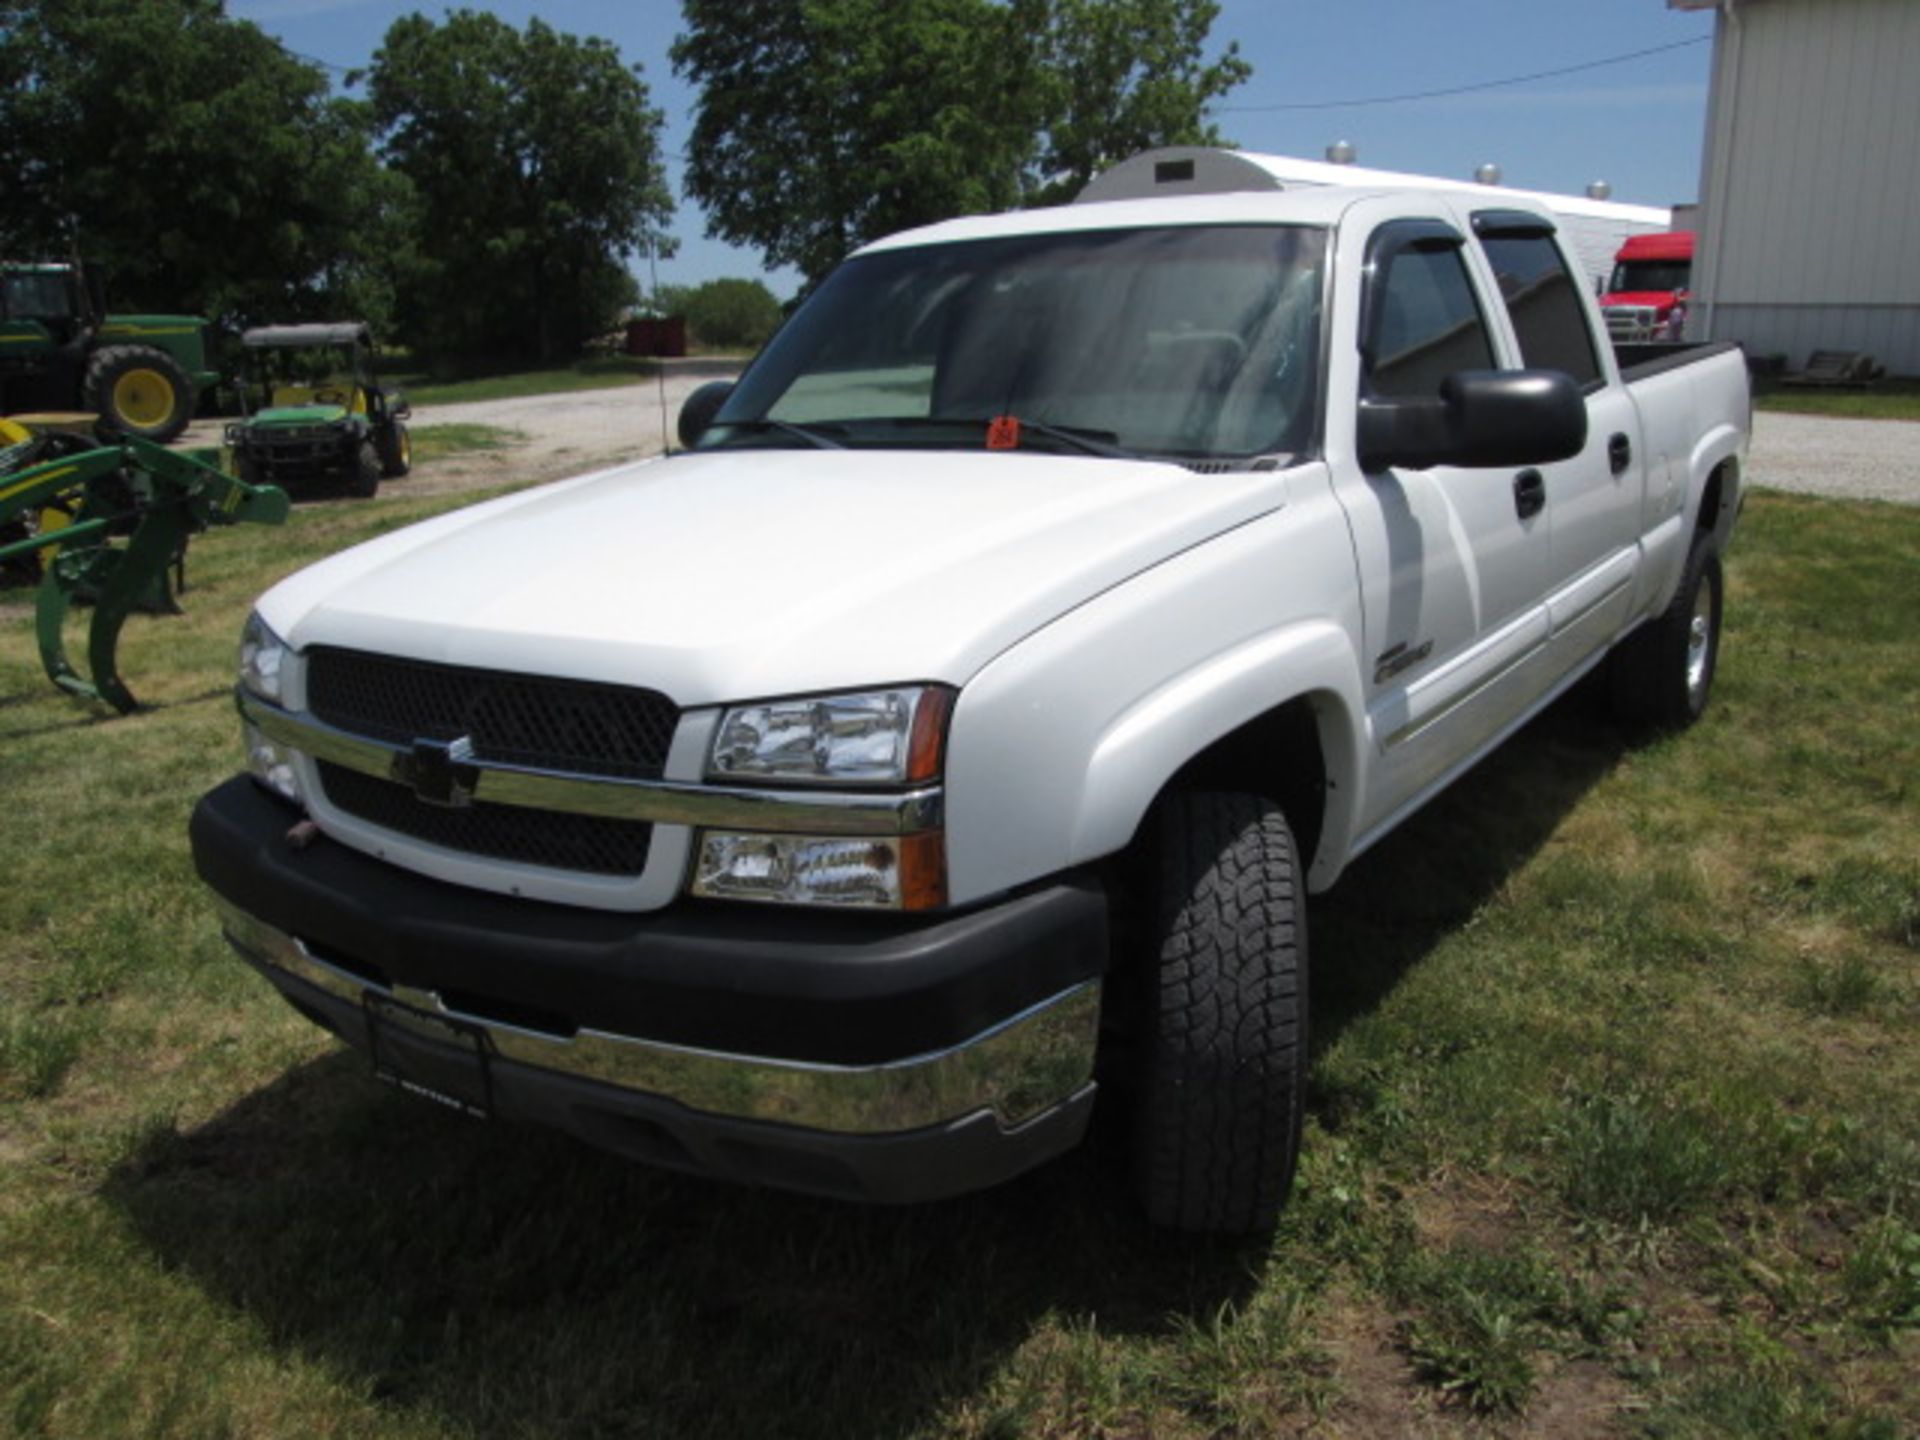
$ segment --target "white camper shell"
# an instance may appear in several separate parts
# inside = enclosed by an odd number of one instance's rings
[[[1542,204],[1554,212],[1592,286],[1598,287],[1609,275],[1622,242],[1631,235],[1672,229],[1672,212],[1668,209],[1339,164],[1202,146],[1174,146],[1141,152],[1094,177],[1075,199],[1079,203],[1284,190],[1327,186],[1379,190],[1462,191],[1484,199],[1518,199]]]

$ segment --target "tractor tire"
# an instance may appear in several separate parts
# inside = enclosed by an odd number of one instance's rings
[[[377,493],[382,473],[381,462],[373,440],[369,437],[360,442],[349,465],[346,476],[346,493],[354,498],[371,498]]]
[[[394,421],[386,434],[380,447],[381,473],[385,478],[400,478],[410,473],[412,462],[412,450],[410,434],[404,422]]]
[[[1152,821],[1152,952],[1137,958],[1150,966],[1143,1001],[1132,1150],[1134,1188],[1150,1219],[1158,1225],[1190,1232],[1245,1233],[1271,1228],[1291,1187],[1300,1141],[1307,1058],[1307,953],[1303,885],[1293,836],[1279,808],[1264,797],[1240,793],[1172,793],[1161,802]]]
[[[1718,659],[1723,603],[1722,568],[1710,542],[1703,538],[1694,544],[1674,598],[1662,614],[1642,625],[1617,648],[1609,662],[1612,707],[1617,717],[1630,726],[1655,731],[1679,730],[1698,720],[1708,704]]]
[[[38,585],[44,574],[39,550],[30,550],[0,561],[0,590],[28,587]],[[38,533],[31,516],[22,514],[8,521],[0,522],[0,546],[32,539]]]
[[[168,353],[149,346],[124,345],[101,348],[89,358],[82,387],[82,404],[99,415],[102,429],[164,444],[176,439],[193,417],[195,396],[187,374]]]
[[[263,483],[263,474],[261,465],[255,457],[245,452],[238,452],[233,457],[233,472],[236,478],[243,483],[256,486]]]

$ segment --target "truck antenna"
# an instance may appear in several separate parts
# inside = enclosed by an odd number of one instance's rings
[[[658,398],[659,402],[663,455],[672,454],[672,439],[668,423],[668,412],[665,383],[664,354],[655,353],[655,360]],[[648,230],[648,253],[652,302],[657,309],[659,300],[656,247],[653,232]],[[665,346],[657,343],[653,348],[657,351],[664,351]]]

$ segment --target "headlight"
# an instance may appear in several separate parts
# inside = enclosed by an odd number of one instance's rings
[[[289,647],[270,630],[256,612],[249,616],[242,634],[239,658],[239,684],[250,693],[277,705],[282,703],[281,668]]]
[[[954,693],[947,687],[924,685],[776,701],[729,708],[722,717],[711,750],[707,778],[719,780],[759,779],[820,784],[894,785],[935,779],[940,773],[947,717]]]
[[[271,792],[297,805],[304,804],[292,753],[271,740],[252,724],[244,724],[243,735],[248,769],[255,779]]]
[[[938,830],[902,837],[822,837],[706,831],[701,836],[692,893],[709,898],[807,905],[916,910],[937,908],[945,902],[944,836]]]

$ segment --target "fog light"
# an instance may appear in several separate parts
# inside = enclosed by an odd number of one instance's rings
[[[703,897],[788,904],[891,909],[931,909],[945,903],[944,842],[938,830],[904,837],[820,837],[703,831],[692,892]]]
[[[282,748],[252,724],[243,724],[243,734],[248,770],[266,789],[296,805],[303,803],[292,752]]]

